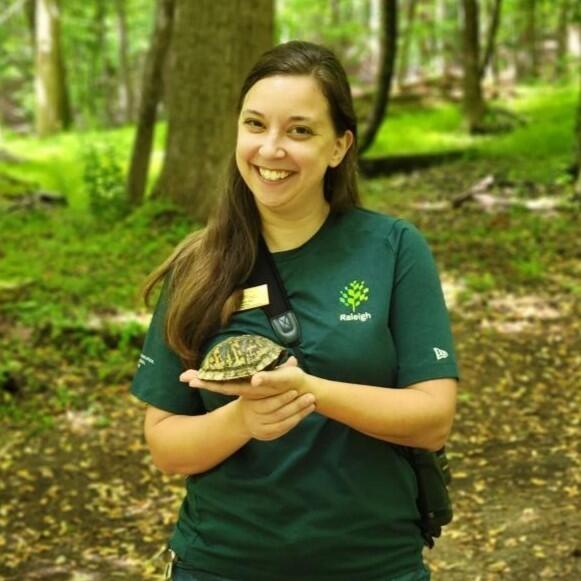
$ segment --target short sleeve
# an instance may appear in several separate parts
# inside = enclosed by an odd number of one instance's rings
[[[204,413],[204,407],[198,390],[194,389],[179,381],[180,374],[185,370],[179,357],[166,343],[164,333],[164,323],[167,306],[167,278],[162,289],[149,326],[137,366],[137,370],[131,385],[131,393],[141,400],[153,406],[172,413],[183,415],[198,415]]]
[[[395,264],[389,323],[397,354],[398,363],[397,374],[397,386],[402,387],[422,381],[447,377],[459,379],[459,375],[449,317],[436,265],[432,253],[426,240],[416,227],[404,220],[398,220],[391,231],[390,242],[396,258]]]

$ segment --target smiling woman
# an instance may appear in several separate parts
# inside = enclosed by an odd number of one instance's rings
[[[284,250],[283,243],[297,246],[308,239],[320,227],[329,211],[329,205],[324,195],[324,178],[326,171],[339,165],[353,141],[353,133],[348,130],[337,136],[330,114],[328,103],[317,81],[311,76],[289,76],[277,75],[257,81],[246,94],[239,122],[236,156],[238,170],[252,192],[263,222],[270,225],[265,231],[266,241],[271,249]],[[286,222],[293,220],[295,236],[292,241],[276,240],[277,224],[281,218]]]
[[[158,281],[164,281],[131,391],[148,404],[144,432],[155,464],[164,472],[187,475],[187,494],[169,545],[172,555],[174,580],[274,581],[346,579],[410,581],[430,578],[422,559],[423,539],[417,505],[417,482],[401,446],[438,450],[448,438],[455,409],[457,370],[449,321],[438,275],[429,247],[417,229],[406,221],[360,208],[356,177],[357,129],[349,85],[343,68],[330,50],[314,44],[294,41],[273,48],[260,58],[242,85],[238,106],[238,135],[229,170],[229,177],[216,216],[201,233],[189,236],[151,276],[146,286],[146,296]],[[227,338],[251,335],[278,341],[263,308],[273,300],[273,290],[251,284],[260,244],[271,257],[301,328],[302,339],[286,362],[248,377],[221,381],[201,380],[197,370],[205,354],[220,352],[226,360],[233,351],[219,348]],[[229,342],[239,349],[243,341]]]

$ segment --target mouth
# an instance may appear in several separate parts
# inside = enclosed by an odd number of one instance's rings
[[[263,183],[272,184],[277,184],[285,182],[289,180],[295,173],[290,171],[284,170],[272,170],[265,168],[257,166],[253,166],[259,178]]]

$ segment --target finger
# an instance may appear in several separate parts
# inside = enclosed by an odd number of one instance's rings
[[[265,438],[269,440],[277,438],[287,433],[295,427],[308,415],[315,411],[315,404],[309,404],[298,412],[288,417],[284,420],[271,424],[264,424],[263,431]]]
[[[250,388],[249,382],[244,380],[236,381],[227,381],[223,382],[219,381],[202,380],[197,377],[190,380],[189,383],[190,387],[205,389],[212,392],[221,394],[234,396],[239,395],[244,395]]]
[[[252,376],[252,383],[254,386],[258,386],[264,383],[267,379],[272,378],[272,373],[277,372],[286,368],[298,367],[298,361],[296,357],[292,356],[282,364],[276,367],[274,370],[259,372]]]
[[[275,425],[295,418],[298,422],[306,415],[310,413],[309,409],[315,407],[315,397],[311,394],[305,394],[294,398],[269,414],[269,416],[264,420],[266,425],[271,424]]]
[[[285,362],[280,365],[276,367],[277,369],[285,367],[297,367],[298,365],[298,361],[296,357],[294,356],[290,356]]]
[[[297,398],[298,394],[297,390],[292,390],[273,396],[262,398],[254,404],[255,411],[260,414],[271,414],[282,408]],[[286,417],[285,415],[280,417]]]
[[[180,374],[179,379],[181,382],[185,382],[186,383],[193,379],[197,377],[197,370],[193,369],[188,369]]]
[[[291,364],[290,366],[282,366],[270,371],[262,371],[252,376],[251,383],[254,387],[264,386],[268,385],[269,387],[273,388],[273,392],[280,392],[285,391],[294,387],[293,382],[296,381],[297,373],[294,368],[297,367]]]

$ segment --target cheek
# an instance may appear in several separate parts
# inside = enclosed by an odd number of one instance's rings
[[[246,140],[242,140],[237,142],[235,155],[236,159],[236,163],[239,171],[242,176],[246,175],[249,171],[248,165],[252,158],[253,157],[252,148]]]

